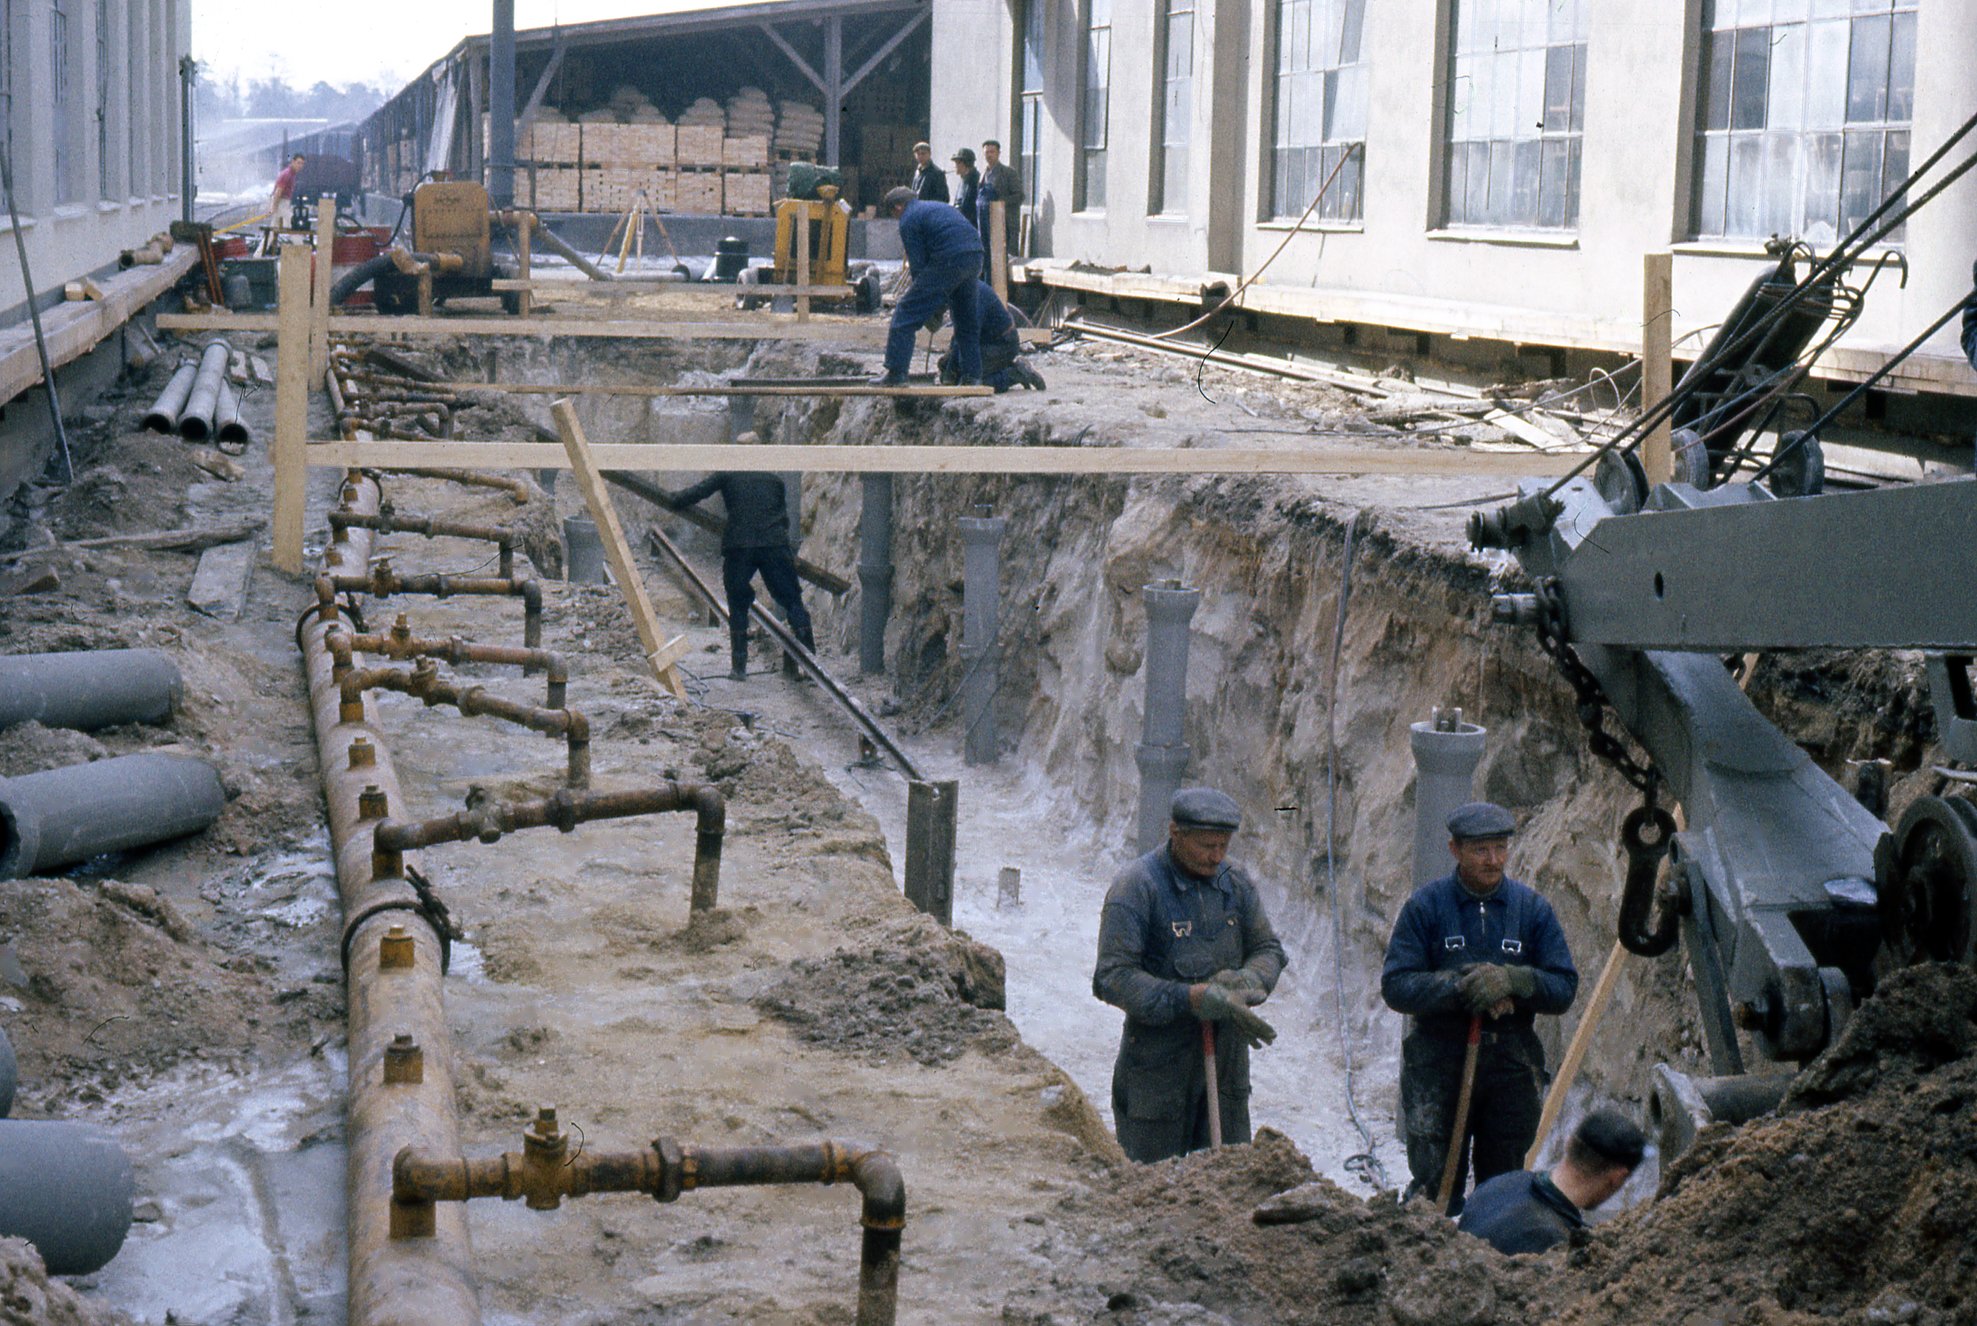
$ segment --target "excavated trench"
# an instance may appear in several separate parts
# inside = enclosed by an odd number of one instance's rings
[[[493,1155],[549,1100],[599,1148],[637,1147],[659,1134],[742,1145],[852,1135],[898,1153],[908,1182],[902,1321],[1810,1321],[1815,1314],[1940,1323],[1965,1319],[1970,1243],[1972,996],[1963,977],[1919,977],[1803,1090],[1792,1117],[1716,1138],[1591,1249],[1512,1262],[1373,1192],[1350,1096],[1391,1182],[1402,1178],[1391,1114],[1400,1026],[1377,999],[1379,956],[1409,881],[1413,824],[1408,725],[1449,704],[1491,731],[1477,789],[1524,819],[1511,867],[1554,900],[1588,985],[1613,935],[1625,786],[1587,756],[1565,688],[1526,636],[1487,624],[1487,591],[1511,573],[1463,550],[1460,505],[1490,491],[1481,481],[898,477],[888,672],[852,684],[932,777],[962,780],[955,909],[956,941],[900,901],[904,782],[857,759],[855,735],[825,697],[762,670],[741,687],[725,681],[723,634],[649,565],[660,615],[690,625],[692,709],[658,704],[615,589],[549,584],[544,644],[575,659],[570,700],[590,712],[597,785],[705,778],[729,797],[729,846],[718,917],[686,925],[691,827],[657,819],[431,850],[425,868],[467,927],[446,987],[465,1151]],[[165,644],[196,678],[184,713],[166,730],[0,737],[8,772],[153,747],[197,749],[220,761],[234,800],[208,839],[0,892],[0,929],[29,967],[1,1005],[23,1059],[24,1113],[111,1122],[140,1163],[140,1221],[123,1256],[66,1298],[0,1246],[0,1320],[281,1321],[342,1319],[342,1025],[337,920],[292,624],[309,591],[261,566],[242,621],[224,627],[173,607],[182,568],[154,553],[74,558],[59,602],[13,614],[7,649]],[[1250,810],[1237,853],[1259,879],[1293,965],[1269,1007],[1281,1037],[1255,1060],[1258,1145],[1154,1168],[1121,1167],[1103,1118],[1118,1016],[1088,993],[1098,902],[1135,831],[1147,584],[1169,577],[1200,589],[1187,692],[1191,779],[1223,785]],[[587,1198],[551,1215],[475,1202],[470,1221],[487,1322],[848,1321],[856,1268],[855,1201],[838,1191],[795,1190],[650,1200]],[[864,401],[758,408],[756,430],[778,442],[1193,445],[1224,435],[1355,432],[1356,410],[1336,393],[1082,349],[1043,361],[1052,393],[927,407]],[[1913,659],[1796,657],[1760,661],[1751,694],[1832,772],[1865,757],[1893,761],[1898,809],[1928,770],[1930,737]],[[446,377],[635,383],[856,371],[859,357],[812,345],[655,347],[507,341],[424,354]],[[381,718],[416,814],[450,812],[473,790],[541,797],[561,778],[562,746],[383,696]],[[135,525],[137,508],[190,485],[192,517],[251,508],[246,488],[194,483],[178,453],[133,432],[146,392],[134,389],[46,519],[68,539]],[[1653,1061],[1701,1069],[1687,969],[1678,957],[1628,960],[1581,1090],[1639,1110]],[[986,506],[1004,518],[997,765],[960,762],[961,552],[955,521]],[[568,482],[529,506],[428,480],[391,480],[400,508],[523,525],[522,551],[547,574],[560,567],[556,517],[582,511]],[[725,441],[724,407],[592,396],[579,406],[593,441]],[[803,553],[856,583],[859,480],[816,475],[805,481]],[[406,606],[422,636],[518,639],[519,609],[456,599]],[[860,603],[809,592],[827,665],[854,677]],[[399,569],[469,572],[486,548],[396,536]],[[524,439],[541,403],[483,398],[460,431]],[[1355,550],[1335,683],[1331,649],[1348,527]],[[1290,1189],[1296,1224],[1252,1225],[1254,1206]],[[703,568],[718,564],[711,537],[666,523]],[[332,476],[313,479],[309,527],[320,540]],[[539,685],[468,667],[471,677],[517,695]],[[619,493],[634,539],[654,512]],[[1005,866],[1021,869],[1021,901],[998,896]],[[1853,1271],[1809,1278],[1822,1256]]]

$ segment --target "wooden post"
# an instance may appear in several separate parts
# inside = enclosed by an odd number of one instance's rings
[[[990,281],[998,298],[1006,304],[1008,300],[1008,241],[1006,227],[1007,202],[997,200],[991,203],[990,217],[989,258]]]
[[[532,232],[534,217],[532,213],[523,212],[518,224],[517,249],[517,276],[523,283],[532,280]],[[532,290],[525,284],[518,294],[517,310],[520,316],[527,317],[532,313]]]
[[[935,782],[912,781],[909,786],[904,892],[909,902],[944,925],[951,926],[958,791],[958,780]]]
[[[418,317],[431,318],[434,314],[433,279],[430,263],[420,262],[417,266],[417,303]]]
[[[1665,251],[1643,254],[1643,289],[1642,410],[1650,409],[1672,391],[1671,336],[1672,304],[1672,254]],[[1666,418],[1647,433],[1642,442],[1641,459],[1650,486],[1667,482],[1673,477],[1671,426]]]
[[[640,641],[657,680],[680,701],[688,698],[676,664],[689,647],[684,634],[665,641],[604,482],[595,464],[570,397],[562,398],[553,403],[552,413],[575,476],[596,525],[608,561],[626,598]]]
[[[326,195],[318,199],[315,268],[310,307],[309,342],[309,382],[320,382],[327,368],[329,318],[331,309],[329,294],[333,279],[333,262],[335,227],[335,197]]]
[[[310,374],[311,254],[303,245],[281,245],[278,262],[278,334],[274,439],[271,447],[274,466],[273,556],[276,566],[292,575],[303,571],[303,528],[307,459],[305,455]]]
[[[1535,1168],[1538,1156],[1551,1129],[1555,1123],[1571,1086],[1577,1076],[1593,1035],[1611,998],[1627,950],[1617,941],[1612,948],[1544,1102],[1538,1127],[1524,1163],[1526,1168]]]
[[[796,279],[797,283],[796,314],[798,322],[808,322],[810,315],[810,237],[809,208],[807,204],[795,211],[793,218],[796,224]]]

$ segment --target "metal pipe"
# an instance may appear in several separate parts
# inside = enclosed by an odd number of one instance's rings
[[[214,420],[215,427],[214,432],[215,439],[219,444],[245,447],[252,444],[253,438],[252,430],[241,414],[239,397],[231,385],[223,381]]]
[[[1134,751],[1141,778],[1136,849],[1143,854],[1166,841],[1172,800],[1189,766],[1192,751],[1183,739],[1190,623],[1201,598],[1199,590],[1182,586],[1176,579],[1145,586],[1142,591],[1147,619],[1142,739]]]
[[[478,644],[455,636],[442,640],[413,637],[407,618],[401,613],[392,627],[384,633],[351,634],[338,625],[327,638],[340,682],[342,672],[351,668],[353,651],[376,653],[391,659],[435,658],[452,664],[479,663],[520,666],[525,676],[540,671],[546,675],[545,707],[556,710],[565,706],[569,673],[568,661],[558,652],[524,647]]]
[[[1448,874],[1451,868],[1446,820],[1457,808],[1473,800],[1474,774],[1485,748],[1486,729],[1463,721],[1461,708],[1436,708],[1430,721],[1410,725],[1410,745],[1416,765],[1413,870],[1416,887]]]
[[[390,467],[380,472],[404,474],[445,480],[463,485],[494,488],[508,492],[516,505],[523,505],[532,499],[527,481],[502,475],[470,470],[443,468],[410,468]]]
[[[999,580],[999,544],[1007,522],[998,516],[959,517],[958,527],[964,545],[963,634],[961,653],[964,669],[961,687],[964,728],[963,755],[966,764],[994,764],[999,755],[994,703],[999,686],[997,649]]]
[[[161,724],[170,720],[183,689],[179,668],[165,653],[149,649],[117,649],[10,655],[0,655],[0,729],[31,719],[47,727],[92,730],[129,723]]]
[[[489,114],[489,141],[487,145],[488,189],[490,203],[496,209],[512,208],[514,197],[515,151],[515,0],[493,0],[492,31],[490,41]]]
[[[143,426],[146,430],[169,434],[177,433],[179,417],[183,411],[198,372],[198,364],[182,361],[143,420]]]
[[[121,1248],[134,1218],[134,1173],[128,1156],[108,1133],[91,1125],[62,1121],[0,1119],[0,1236],[22,1238],[34,1245],[51,1275],[80,1275],[94,1272],[110,1262]]]
[[[219,401],[220,390],[225,381],[231,354],[230,347],[223,339],[215,339],[207,344],[200,359],[193,386],[178,422],[178,430],[181,437],[190,442],[204,442],[211,436]]]
[[[469,798],[466,810],[420,822],[386,821],[377,825],[372,838],[378,869],[395,871],[404,851],[439,844],[477,840],[489,845],[509,831],[552,825],[567,834],[580,822],[692,809],[696,814],[696,846],[690,912],[708,911],[717,906],[720,863],[725,823],[725,802],[718,790],[702,784],[667,782],[651,788],[603,793],[559,791],[544,799],[495,804],[484,798]]]
[[[398,513],[387,502],[375,515],[332,510],[327,517],[331,530],[360,526],[380,534],[409,533],[428,538],[451,537],[492,543],[496,545],[499,557],[498,576],[512,580],[514,573],[514,550],[517,537],[515,531],[502,526],[446,519],[429,515]]]
[[[585,516],[573,515],[565,518],[563,524],[566,581],[575,584],[608,584],[603,547],[596,523]]]
[[[668,1204],[687,1191],[718,1187],[848,1183],[860,1190],[862,1239],[856,1326],[891,1326],[896,1317],[899,1253],[906,1213],[905,1185],[895,1159],[886,1152],[865,1145],[827,1140],[792,1146],[704,1148],[662,1137],[643,1150],[624,1152],[570,1151],[567,1134],[559,1127],[554,1106],[546,1106],[524,1133],[522,1151],[482,1158],[402,1149],[392,1160],[392,1207],[396,1237],[407,1242],[426,1237],[438,1204],[490,1197],[523,1201],[530,1210],[555,1210],[568,1198],[608,1192],[642,1192]]]
[[[541,648],[541,587],[533,578],[491,577],[462,577],[443,574],[397,575],[387,558],[378,558],[365,574],[321,575],[316,582],[318,600],[326,608],[332,604],[335,594],[352,592],[387,598],[400,593],[428,595],[444,599],[455,595],[521,597],[525,608],[524,644],[530,648]]]
[[[496,214],[496,220],[509,227],[518,226],[525,215],[531,224],[533,242],[542,245],[563,258],[592,280],[603,282],[612,281],[612,275],[599,268],[587,257],[558,236],[533,213],[517,210],[505,210]]]
[[[361,722],[343,722],[333,657],[324,641],[332,626],[351,629],[334,606],[308,614],[299,626],[345,925],[348,991],[348,1319],[352,1326],[477,1326],[481,1319],[470,1270],[471,1260],[463,1212],[440,1215],[429,1239],[410,1245],[390,1239],[388,1175],[392,1157],[407,1145],[449,1154],[460,1148],[453,1102],[450,1035],[443,1008],[440,934],[403,877],[374,877],[370,829],[403,800],[392,761],[368,706]],[[363,567],[370,553],[371,531],[352,527],[325,549],[321,566],[326,575]],[[384,1063],[398,1034],[409,1034],[422,1049],[423,1069],[417,1082],[384,1082]],[[344,485],[340,509],[374,513],[379,503],[376,481],[353,472]],[[391,967],[385,967],[385,942],[391,943]]]
[[[590,726],[586,715],[568,708],[548,709],[519,703],[491,695],[479,686],[460,688],[440,679],[434,658],[419,657],[410,672],[389,668],[344,667],[339,677],[340,717],[347,721],[360,721],[364,711],[364,693],[379,689],[396,691],[418,698],[427,706],[450,705],[466,716],[492,716],[547,735],[565,737],[567,752],[567,780],[571,787],[586,788],[590,779]],[[349,650],[330,645],[333,656],[349,659]]]
[[[1652,1071],[1649,1105],[1649,1126],[1657,1133],[1661,1165],[1665,1168],[1693,1144],[1699,1131],[1713,1123],[1744,1124],[1775,1110],[1794,1078],[1794,1074],[1738,1074],[1716,1077],[1692,1077],[1665,1063],[1657,1063]]]
[[[884,644],[894,573],[892,558],[892,524],[893,476],[888,473],[868,473],[861,477],[860,556],[857,569],[861,593],[860,610],[860,672],[870,676],[884,670]]]
[[[147,753],[123,756],[0,780],[0,879],[19,878],[107,853],[156,843],[204,830],[218,817],[227,800],[217,772],[205,761],[186,756]]]

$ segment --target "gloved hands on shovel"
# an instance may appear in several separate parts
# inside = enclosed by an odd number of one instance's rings
[[[1243,1036],[1253,1049],[1274,1041],[1276,1032],[1270,1024],[1249,1010],[1247,994],[1232,991],[1225,985],[1213,982],[1192,986],[1190,990],[1190,1006],[1195,1015],[1204,1021],[1224,1023]]]
[[[1468,968],[1457,983],[1456,991],[1473,1015],[1479,1016],[1500,1017],[1514,1010],[1514,998],[1532,998],[1536,988],[1535,972],[1527,966],[1481,963]]]
[[[1246,968],[1234,968],[1217,972],[1208,983],[1219,987],[1241,998],[1247,1006],[1253,1007],[1262,1003],[1268,998],[1269,991],[1262,977]]]

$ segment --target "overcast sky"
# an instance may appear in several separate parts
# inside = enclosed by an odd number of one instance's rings
[[[192,0],[192,54],[203,65],[203,76],[230,83],[236,74],[246,82],[278,73],[295,86],[385,82],[393,91],[452,48],[463,37],[491,30],[490,0],[336,0],[321,8],[299,7],[315,16],[307,22],[296,22],[297,6],[262,0]],[[517,29],[711,7],[735,0],[515,0]]]

